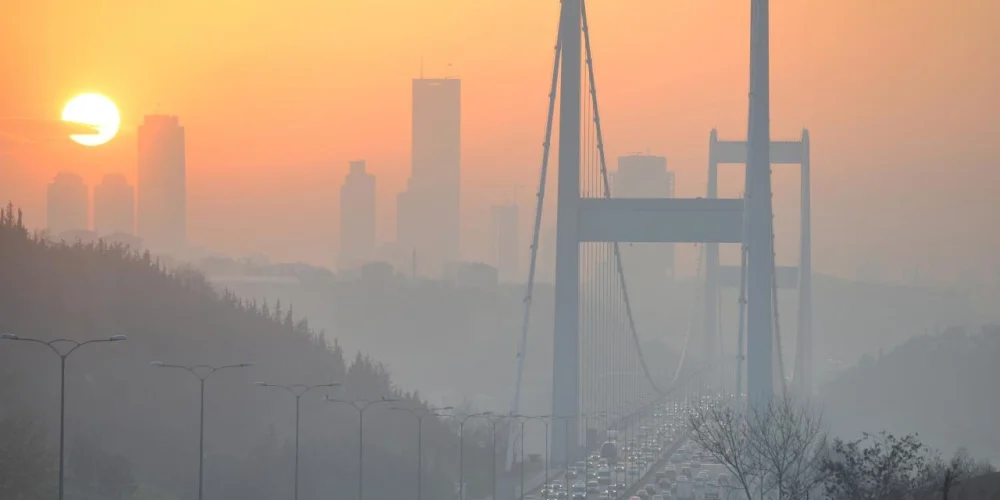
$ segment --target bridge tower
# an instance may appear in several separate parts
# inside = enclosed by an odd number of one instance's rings
[[[798,324],[793,376],[795,390],[803,394],[812,394],[812,359],[811,244],[810,151],[809,130],[803,130],[801,139],[796,141],[770,141],[770,160],[773,165],[798,165],[800,169],[800,258],[798,267],[776,267],[774,279],[778,289],[798,289]],[[705,325],[706,337],[712,337],[718,329],[718,304],[719,290],[723,288],[738,288],[742,283],[742,266],[720,265],[718,243],[707,243],[706,248]],[[719,140],[716,129],[710,132],[707,198],[718,198],[718,167],[722,164],[747,164],[747,142]]]
[[[748,392],[751,404],[765,401],[773,395],[772,314],[772,225],[769,116],[768,0],[751,0],[751,84],[746,164],[745,199],[695,198],[584,198],[580,197],[582,66],[583,0],[562,0],[559,28],[561,58],[559,70],[559,148],[553,356],[552,415],[557,418],[552,427],[552,450],[555,463],[565,463],[579,455],[580,439],[580,244],[589,242],[686,243],[744,243],[748,249]]]
[[[552,447],[557,463],[568,463],[571,457],[578,457],[580,399],[579,334],[580,250],[578,228],[578,212],[580,199],[582,66],[582,0],[562,0],[559,25],[559,43],[561,47],[559,103],[559,122],[556,253],[554,300],[554,327],[552,405],[552,416],[563,417],[553,421]]]
[[[750,81],[745,199],[746,211],[747,290],[747,389],[748,403],[754,406],[765,404],[773,397],[773,303],[772,299],[773,275],[772,227],[773,223],[770,147],[769,36],[769,0],[751,0]]]

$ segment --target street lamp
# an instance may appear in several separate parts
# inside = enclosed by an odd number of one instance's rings
[[[416,416],[418,425],[417,440],[417,496],[418,500],[422,500],[422,422],[423,418],[429,415],[436,416],[445,416],[435,412],[452,410],[453,408],[449,406],[447,407],[420,409],[416,409],[401,407],[392,407],[391,410],[404,411]]]
[[[523,500],[525,494],[524,491],[524,434],[526,422],[530,420],[538,420],[544,424],[545,430],[545,451],[544,476],[543,485],[547,486],[549,481],[548,460],[548,443],[549,415],[530,416],[520,415],[514,415],[511,417],[519,419],[521,425],[520,434],[521,457],[520,474],[521,489],[520,498]],[[545,496],[542,500],[546,500],[548,496],[548,491]]]
[[[217,372],[228,369],[235,368],[244,368],[252,366],[252,363],[242,363],[230,365],[217,366],[205,365],[189,365],[168,364],[161,361],[154,361],[149,364],[154,367],[165,368],[171,368],[184,370],[192,374],[199,380],[200,386],[200,399],[199,442],[199,461],[198,484],[198,500],[203,500],[204,452],[204,428],[205,406],[205,387],[207,379]]]
[[[364,411],[372,405],[380,403],[398,402],[400,399],[389,399],[384,397],[379,400],[345,400],[330,398],[328,395],[325,399],[330,402],[343,403],[349,404],[358,411],[359,419],[359,435],[358,458],[359,469],[358,474],[358,500],[363,500],[363,469],[364,471],[363,453]]]
[[[492,480],[492,488],[491,499],[495,500],[497,495],[497,481],[496,472],[497,466],[496,462],[497,450],[497,442],[496,427],[497,423],[502,421],[508,417],[501,415],[490,415],[488,418],[491,424],[492,442],[492,472],[491,476]]]
[[[57,339],[46,341],[38,339],[21,337],[7,332],[0,335],[0,340],[23,341],[41,344],[47,347],[60,358],[60,413],[59,436],[59,459],[58,482],[58,500],[63,500],[64,496],[65,460],[64,450],[65,422],[65,402],[66,360],[68,356],[81,347],[88,344],[126,341],[128,336],[122,335],[116,335],[106,338],[94,339],[81,342],[69,339]],[[65,345],[70,347],[59,349],[58,345]]]
[[[459,423],[459,496],[459,500],[465,500],[464,493],[464,488],[465,484],[464,479],[464,428],[466,421],[472,418],[487,417],[494,416],[493,412],[486,412],[467,415],[458,419]]]
[[[301,397],[306,393],[314,389],[326,387],[326,388],[339,387],[339,383],[311,385],[296,384],[290,385],[272,384],[264,382],[255,382],[255,385],[263,387],[274,387],[283,389],[291,393],[295,398],[295,445],[294,468],[294,500],[298,500],[299,482],[299,441],[300,419],[300,407]]]

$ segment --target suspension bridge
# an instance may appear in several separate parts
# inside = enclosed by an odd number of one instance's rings
[[[590,29],[584,0],[562,0],[555,47],[521,334],[511,415],[518,415],[542,219],[553,132],[558,117],[554,345],[552,365],[552,407],[551,462],[565,467],[594,449],[605,437],[598,433],[643,415],[654,403],[696,386],[745,398],[751,406],[767,400],[791,378],[795,391],[812,391],[810,145],[808,130],[795,141],[771,141],[769,126],[769,0],[751,0],[750,84],[747,140],[721,141],[715,129],[710,132],[706,195],[697,199],[613,197],[606,158]],[[630,262],[622,256],[622,243],[683,243],[699,245],[697,305],[685,332],[656,331],[639,333],[624,272]],[[801,173],[801,218],[800,259],[798,267],[775,266],[771,176],[771,165],[799,165]],[[799,295],[793,372],[787,377],[781,352],[781,332],[777,315],[778,289],[796,289]],[[684,347],[672,377],[654,377],[640,339],[684,336]],[[743,198],[718,197],[718,167],[725,164],[746,164]],[[722,331],[720,289],[738,288],[739,322],[735,332]],[[720,244],[740,244],[740,265],[721,265]],[[734,333],[738,352],[724,355],[722,338]],[[511,430],[507,461],[508,471],[513,460],[515,433]],[[695,338],[701,337],[700,353],[692,354]],[[604,425],[598,425],[595,415],[603,415]]]

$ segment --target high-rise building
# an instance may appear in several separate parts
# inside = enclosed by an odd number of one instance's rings
[[[138,236],[142,238],[147,248],[156,252],[175,253],[184,250],[186,246],[186,180],[185,135],[177,116],[157,115],[148,115],[138,129],[137,215],[136,219]]]
[[[613,197],[626,198],[674,198],[674,174],[667,170],[667,159],[662,156],[632,154],[618,158],[618,170],[613,175],[612,181],[613,185],[612,191]],[[673,244],[638,243],[623,246],[621,250],[627,281],[659,287],[663,283],[673,279],[675,267],[675,249]]]
[[[460,151],[461,147],[460,118],[461,85],[459,79],[414,79],[412,87],[412,131],[411,174],[406,191],[399,195],[397,210],[397,242],[401,248],[409,248],[414,253],[422,274],[440,275],[444,264],[460,260]]]
[[[47,191],[47,229],[53,236],[72,231],[84,231],[88,229],[89,211],[89,203],[88,188],[81,177],[73,173],[62,172],[57,175],[49,185]]]
[[[376,233],[376,180],[374,175],[367,173],[365,161],[351,161],[350,170],[341,189],[340,232],[340,250],[338,268],[344,270],[357,268],[371,261],[374,257]]]
[[[117,173],[106,175],[94,189],[93,197],[94,213],[94,230],[101,236],[119,233],[135,235],[134,222],[134,189],[127,181],[124,175]]]
[[[505,204],[492,206],[493,223],[492,232],[493,263],[497,269],[499,280],[503,282],[514,282],[521,278],[519,266],[518,215],[518,206],[514,204]]]

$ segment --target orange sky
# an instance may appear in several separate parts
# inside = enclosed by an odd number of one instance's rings
[[[535,185],[558,8],[557,0],[333,0],[95,0],[87,2],[23,1],[1,19],[0,117],[57,117],[64,100],[81,91],[99,91],[115,99],[123,113],[122,134],[106,147],[86,150],[63,143],[16,153],[33,170],[10,197],[29,210],[29,222],[43,224],[41,190],[57,169],[75,170],[93,183],[103,172],[120,171],[134,179],[134,128],[146,113],[178,114],[187,130],[190,237],[196,243],[238,254],[254,252],[330,265],[335,261],[338,189],[350,159],[365,158],[379,180],[381,239],[391,239],[395,197],[409,173],[409,79],[417,76],[423,56],[426,76],[460,76],[463,80],[463,171],[466,199],[464,248],[473,259],[485,255],[485,205],[509,198],[514,184]],[[803,125],[812,129],[816,268],[848,275],[867,260],[952,274],[977,267],[999,272],[998,208],[992,188],[1000,182],[1000,33],[1000,4],[986,0],[852,0],[834,1],[774,0],[772,4],[772,120],[774,137],[795,137]],[[588,5],[609,156],[645,150],[669,156],[683,196],[703,193],[708,131],[715,125],[727,139],[745,135],[749,2],[730,0],[591,0]],[[795,259],[797,174],[780,170],[775,176],[780,255]],[[738,169],[724,173],[724,194],[737,194]],[[532,188],[523,188],[519,197],[526,209]]]

